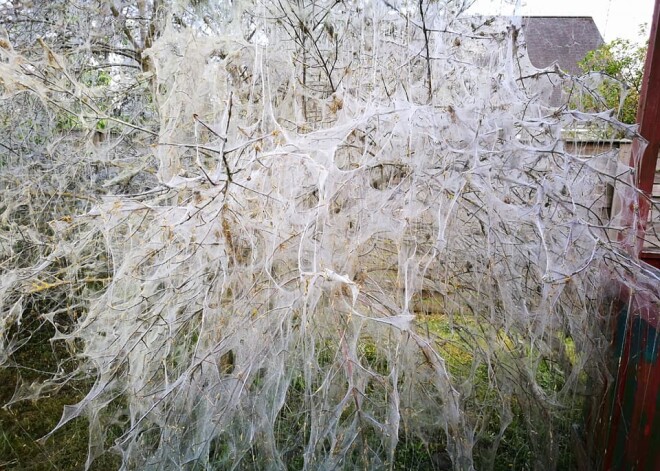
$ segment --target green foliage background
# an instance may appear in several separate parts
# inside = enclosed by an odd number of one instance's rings
[[[602,80],[596,88],[573,98],[579,102],[578,106],[585,111],[592,112],[598,112],[612,109],[616,111],[616,117],[621,121],[628,124],[635,124],[641,89],[647,45],[641,45],[625,39],[616,39],[590,52],[586,56],[579,64],[585,73],[595,73],[603,75]]]

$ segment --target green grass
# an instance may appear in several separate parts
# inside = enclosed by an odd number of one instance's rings
[[[88,448],[88,425],[86,418],[78,418],[71,421],[41,444],[38,440],[51,431],[60,419],[64,406],[74,404],[84,397],[84,391],[88,384],[71,382],[52,395],[35,401],[21,401],[0,409],[0,470],[80,470],[84,469]],[[25,345],[13,354],[11,359],[18,367],[0,368],[0,404],[6,404],[12,397],[16,388],[20,381],[31,383],[45,379],[48,374],[57,368],[57,358],[67,354],[63,345],[52,345],[49,340],[54,333],[53,327],[49,324],[39,324],[28,316],[24,321],[23,330],[27,332],[32,328],[36,329]],[[118,469],[120,462],[116,456],[105,453],[94,462],[92,469],[101,470]]]
[[[501,390],[502,379],[497,370],[505,370],[510,382],[520,372],[520,384],[524,383],[522,372],[524,366],[536,365],[534,379],[539,388],[551,397],[561,389],[565,381],[565,374],[554,361],[534,354],[503,332],[487,334],[481,323],[472,316],[445,316],[436,312],[423,318],[424,327],[431,334],[437,336],[436,344],[438,350],[445,360],[447,368],[458,384],[463,382],[470,385],[466,410],[473,420],[479,418],[483,424],[474,449],[474,457],[477,469],[487,469],[492,466],[495,471],[539,469],[534,460],[547,450],[547,442],[553,440],[555,452],[551,454],[559,471],[577,469],[577,459],[575,455],[575,425],[583,422],[583,398],[575,396],[573,404],[566,408],[557,407],[549,412],[541,408],[538,403],[521,389],[514,388],[505,396],[497,392],[493,383],[498,381]],[[499,433],[505,406],[508,411],[510,422],[501,438],[495,457],[488,453]],[[562,339],[568,358],[575,361],[575,346],[570,338]],[[487,350],[490,356],[490,365],[482,358]]]
[[[440,314],[425,316],[420,327],[436,338],[437,349],[445,359],[450,373],[455,379],[471,382],[468,412],[482,419],[482,429],[474,451],[477,470],[491,463],[496,471],[533,469],[537,449],[529,438],[536,434],[543,440],[552,435],[557,441],[557,469],[568,470],[576,468],[571,439],[574,424],[581,422],[581,402],[576,400],[574,407],[545,416],[525,399],[513,393],[506,399],[511,415],[511,421],[501,439],[496,456],[488,458],[488,452],[499,432],[503,400],[492,386],[493,367],[475,360],[474,351],[486,346],[479,337],[478,323],[468,317],[451,319]],[[35,401],[22,401],[0,409],[0,470],[78,470],[84,468],[88,447],[88,424],[84,417],[70,422],[43,443],[36,441],[52,430],[59,420],[64,406],[74,404],[82,399],[91,384],[70,382],[55,394]],[[7,404],[21,380],[29,383],[43,380],[58,367],[58,359],[69,355],[63,344],[49,342],[54,332],[51,324],[41,323],[27,315],[22,327],[25,332],[34,332],[26,343],[10,359],[20,367],[0,368],[0,404]],[[450,469],[443,430],[438,430],[436,436],[427,436],[424,441],[402,430],[393,465],[394,470]],[[302,417],[285,406],[278,421],[283,436],[290,435],[289,441],[279,444],[290,451],[285,458],[292,469],[300,469],[302,449],[298,440],[303,439],[305,425]],[[535,380],[545,392],[552,393],[563,386],[564,376],[553,362],[543,358],[538,364]],[[386,360],[379,354],[378,348],[366,338],[359,344],[359,354],[364,365],[382,373],[388,369]],[[499,365],[515,364],[513,359],[507,360],[506,355],[520,354],[509,337],[501,334],[498,346],[489,345],[490,351],[497,351]],[[93,463],[92,469],[103,470],[119,469],[120,457],[106,452]],[[301,402],[305,388],[298,377],[289,393],[293,402]],[[319,349],[319,364],[328,363],[336,352],[329,345]],[[569,357],[575,355],[571,339],[565,339]],[[220,446],[214,453],[222,455]],[[112,442],[106,438],[106,447]]]

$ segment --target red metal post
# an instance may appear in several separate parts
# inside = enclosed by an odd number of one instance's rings
[[[660,308],[657,301],[658,284],[651,276],[647,281],[635,280],[637,285],[633,290],[621,285],[617,306],[614,348],[618,367],[604,419],[607,428],[604,458],[601,470],[641,470],[655,471],[660,469]],[[635,171],[634,183],[641,192],[638,205],[633,201],[624,206],[624,218],[630,225],[636,238],[626,246],[633,256],[638,254],[643,261],[660,268],[660,257],[652,252],[644,252],[644,241],[650,209],[657,160],[660,147],[660,39],[658,35],[660,23],[660,0],[656,0],[637,117],[640,135],[649,142],[646,146],[637,138],[633,143],[630,165]]]
[[[635,169],[635,181],[638,187],[643,193],[643,197],[639,199],[639,208],[628,208],[636,222],[634,228],[637,234],[635,253],[640,255],[640,258],[650,264],[660,268],[660,259],[656,254],[643,252],[643,245],[649,213],[655,175],[656,164],[660,147],[660,46],[658,34],[658,29],[660,21],[660,0],[656,0],[655,5],[641,90],[637,119],[639,126],[639,133],[649,142],[645,148],[637,138],[633,143],[630,166]]]

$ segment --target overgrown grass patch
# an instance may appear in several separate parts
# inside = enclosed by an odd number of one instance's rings
[[[421,328],[434,338],[437,351],[441,354],[452,377],[463,384],[474,420],[480,426],[475,447],[475,461],[480,469],[510,470],[534,469],[535,451],[530,439],[536,432],[541,437],[548,437],[548,432],[533,429],[546,426],[557,441],[557,469],[568,470],[576,467],[571,440],[582,418],[581,399],[577,396],[572,408],[557,410],[555,415],[537,418],[536,424],[523,412],[531,406],[513,391],[510,397],[502,398],[495,393],[490,382],[497,380],[497,375],[485,361],[475,361],[475,342],[482,342],[475,337],[476,321],[466,318],[452,318],[439,314],[422,317]],[[74,404],[82,399],[90,384],[71,381],[56,392],[34,401],[20,401],[0,410],[0,469],[63,470],[83,469],[87,458],[89,434],[87,421],[84,417],[73,420],[44,441],[39,440],[51,431],[60,419],[64,406]],[[55,330],[49,323],[43,323],[37,328],[25,326],[33,335],[12,355],[11,360],[16,366],[0,369],[0,401],[4,404],[10,401],[19,382],[39,382],[54,371],[62,357],[70,354],[63,345],[49,342]],[[438,430],[433,440],[423,440],[407,431],[404,423],[391,468],[399,470],[451,469],[443,430]],[[289,453],[284,454],[289,469],[300,469],[303,463],[300,439],[304,441],[305,419],[286,404],[278,419],[280,436],[285,437]],[[563,386],[564,374],[552,361],[543,358],[538,364],[535,380],[543,390],[551,394]],[[387,363],[372,340],[364,339],[359,346],[360,355],[365,365],[385,374]],[[92,469],[119,469],[120,457],[107,452],[93,462]],[[289,399],[301,405],[304,400],[305,386],[301,376],[293,380]],[[319,363],[336,354],[336,348],[326,345],[319,349]],[[221,444],[212,451],[219,458],[218,463],[228,464]],[[504,352],[512,348],[512,340],[502,334],[501,339]],[[575,355],[571,340],[565,339],[570,358]],[[107,437],[104,446],[109,448],[113,437]],[[493,452],[494,441],[498,442],[497,451]],[[117,437],[121,432],[121,426],[117,424]],[[503,422],[509,422],[502,433]],[[507,363],[500,358],[499,365]]]
[[[538,402],[540,398],[531,396],[524,391],[537,388],[539,393],[551,398],[561,391],[565,383],[567,374],[554,359],[543,356],[518,343],[504,331],[487,334],[476,317],[460,315],[450,316],[436,313],[420,316],[420,327],[435,339],[436,348],[445,360],[447,369],[462,389],[463,400],[469,405],[465,408],[475,426],[476,437],[474,455],[477,469],[511,470],[540,469],[549,465],[561,470],[577,469],[576,449],[581,447],[578,441],[582,439],[576,432],[584,420],[584,397],[574,394],[568,406],[558,404],[548,412]],[[501,377],[497,369],[511,369],[506,373],[513,378],[518,371],[520,384],[511,384],[509,395],[503,396],[501,385],[494,387]],[[576,356],[574,342],[568,337],[561,340],[566,362],[575,362]],[[555,463],[537,463],[541,446],[555,449]],[[525,382],[534,381],[534,386]],[[583,374],[580,380],[586,380]]]
[[[17,402],[0,409],[0,469],[13,470],[80,470],[84,468],[87,457],[89,439],[88,422],[84,417],[74,419],[45,440],[40,440],[50,432],[59,422],[64,406],[74,404],[82,399],[90,385],[86,382],[71,381],[55,392],[48,394],[37,400],[26,400]],[[20,382],[37,383],[44,379],[58,367],[57,359],[68,354],[64,346],[57,343],[51,344],[50,339],[54,333],[52,325],[40,321],[29,314],[24,321],[26,331],[32,332],[26,343],[9,358],[13,366],[0,368],[0,404],[8,404]],[[118,456],[106,453],[93,462],[92,469],[99,470],[118,469],[120,462]],[[41,325],[33,329],[39,321]]]

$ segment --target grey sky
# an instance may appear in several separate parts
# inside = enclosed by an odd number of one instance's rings
[[[605,40],[610,41],[618,37],[638,41],[642,41],[638,34],[640,24],[648,23],[649,27],[652,19],[654,0],[521,0],[518,13],[525,15],[552,16],[592,16]],[[509,15],[514,13],[516,0],[477,0],[469,11],[476,13]]]

